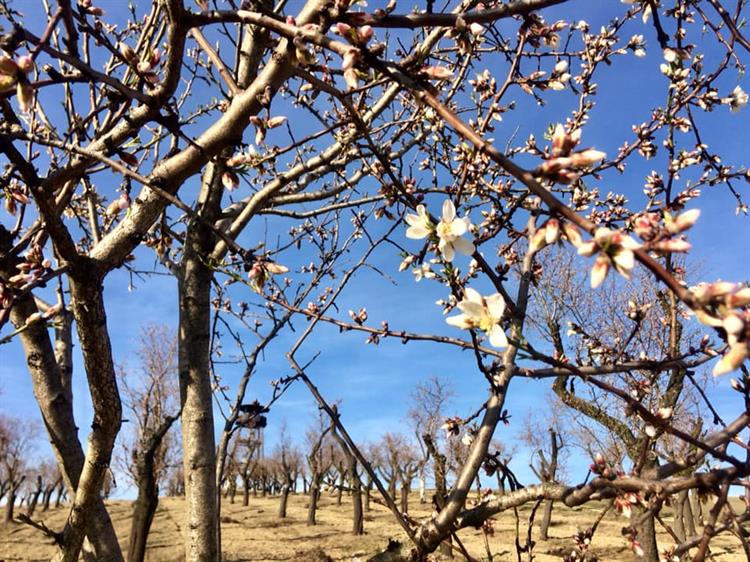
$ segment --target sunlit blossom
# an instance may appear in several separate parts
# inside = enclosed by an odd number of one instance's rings
[[[451,200],[446,200],[443,204],[441,220],[436,227],[436,232],[439,238],[438,248],[446,261],[451,262],[455,255],[456,250],[461,253],[467,255],[473,254],[475,250],[474,244],[461,236],[467,232],[470,223],[467,217],[460,218],[456,217],[456,210],[454,205]]]
[[[596,261],[592,269],[591,278],[591,287],[596,288],[605,280],[611,265],[627,279],[631,279],[631,274],[635,261],[633,251],[641,246],[630,237],[619,231],[614,231],[605,227],[596,229],[593,240],[578,245],[578,254],[585,256],[591,256],[598,253]]]
[[[730,96],[724,99],[724,103],[728,104],[732,112],[737,112],[741,110],[748,102],[749,96],[739,85],[734,88]]]
[[[417,214],[408,214],[405,216],[405,220],[409,227],[406,232],[406,237],[412,239],[422,239],[430,235],[434,228],[429,216],[424,205],[418,205],[416,209]]]
[[[498,293],[483,297],[474,289],[466,288],[464,298],[456,305],[462,313],[456,316],[448,317],[445,321],[451,325],[463,329],[478,329],[483,331],[488,335],[490,343],[493,347],[504,348],[508,345],[507,338],[500,324],[505,308],[505,302],[502,296]]]
[[[414,275],[415,281],[419,282],[423,279],[432,279],[436,277],[436,275],[431,269],[429,263],[424,263],[420,266],[412,269],[412,274]]]

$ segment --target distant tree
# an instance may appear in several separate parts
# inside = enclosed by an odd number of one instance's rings
[[[358,535],[364,534],[364,519],[362,497],[362,484],[358,468],[358,462],[356,457],[346,442],[339,434],[336,427],[336,423],[332,421],[331,428],[331,435],[338,445],[339,450],[342,454],[342,459],[346,463],[341,465],[338,469],[348,482],[352,501],[352,530],[353,534]],[[340,500],[343,489],[343,477],[339,482],[338,499]],[[334,416],[338,416],[338,409],[336,405],[333,408]]]
[[[13,522],[14,516],[14,511],[19,491],[27,478],[30,464],[30,456],[34,447],[33,443],[38,431],[36,423],[18,418],[0,414],[0,491],[4,492],[6,502],[4,518],[5,523]]]
[[[541,483],[556,483],[562,481],[565,468],[566,452],[564,448],[568,437],[565,432],[564,423],[561,413],[561,404],[552,397],[548,397],[548,405],[545,415],[535,413],[527,417],[524,421],[521,440],[531,450],[530,467]],[[540,540],[548,540],[554,502],[546,499],[540,525]]]
[[[411,395],[412,405],[407,414],[414,427],[414,432],[422,454],[422,459],[419,465],[419,484],[420,502],[426,502],[425,493],[426,472],[431,460],[433,470],[433,478],[436,488],[436,495],[442,498],[446,494],[444,457],[440,451],[441,436],[445,433],[440,429],[445,420],[445,407],[455,395],[449,382],[435,376],[422,383],[418,383]]]
[[[281,424],[278,443],[273,455],[273,459],[277,469],[277,477],[280,484],[279,489],[280,496],[278,514],[278,518],[286,518],[287,512],[288,498],[293,489],[294,477],[299,471],[299,465],[303,462],[302,455],[298,447],[292,444],[285,421]]]
[[[396,495],[396,489],[400,484],[400,509],[402,513],[408,513],[409,495],[412,483],[419,471],[420,465],[423,461],[415,451],[414,444],[406,436],[389,432],[384,434],[380,442],[382,450],[383,463],[380,468],[388,483],[390,492],[395,499]]]
[[[139,361],[139,367],[136,372],[122,367],[121,374],[125,407],[131,422],[121,434],[121,444],[128,475],[137,486],[138,494],[134,503],[127,557],[128,562],[143,562],[145,555],[148,535],[159,500],[159,486],[165,479],[170,458],[176,457],[176,439],[168,432],[180,414],[177,389],[176,358],[177,348],[175,335],[166,326],[150,325],[143,328],[139,337],[139,345],[136,353]]]
[[[49,509],[52,496],[54,492],[58,487],[63,485],[62,475],[57,464],[53,461],[44,461],[40,467],[39,470],[43,480],[44,486],[42,497],[42,511],[46,511]]]
[[[313,420],[305,435],[307,453],[306,458],[310,476],[309,497],[307,525],[317,525],[316,515],[324,476],[329,469],[332,459],[330,452],[331,445],[326,438],[331,428],[331,424],[326,424],[322,416],[318,414]]]

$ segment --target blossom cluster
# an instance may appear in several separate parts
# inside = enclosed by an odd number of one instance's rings
[[[468,217],[457,218],[455,205],[449,199],[443,202],[441,220],[435,225],[424,205],[417,205],[416,214],[408,214],[405,219],[408,225],[406,236],[412,239],[422,239],[430,237],[437,240],[437,249],[445,261],[450,263],[454,260],[456,251],[467,256],[476,252],[475,244],[462,236],[470,230],[471,223]],[[448,324],[466,330],[477,329],[486,333],[492,346],[499,348],[507,347],[508,341],[500,323],[505,310],[505,300],[499,292],[484,297],[474,289],[466,287],[464,291],[464,298],[455,305],[462,313],[445,319]],[[415,270],[417,281],[423,277],[435,277],[429,268],[423,265]]]

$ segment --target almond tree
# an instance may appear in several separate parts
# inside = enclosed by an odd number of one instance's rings
[[[175,457],[175,439],[168,433],[179,416],[180,409],[177,402],[176,351],[176,339],[167,327],[162,325],[151,325],[142,327],[137,352],[140,372],[134,373],[126,366],[121,368],[121,378],[125,405],[131,425],[120,435],[126,472],[139,491],[134,503],[127,557],[127,561],[142,561],[145,556],[148,535],[159,501],[159,489],[166,476],[166,470],[171,457]]]
[[[446,480],[445,455],[438,449],[441,433],[441,427],[446,417],[445,410],[446,405],[454,395],[449,383],[434,376],[424,383],[418,383],[411,395],[413,404],[407,415],[414,425],[414,430],[422,455],[422,459],[419,465],[419,480],[420,502],[425,503],[425,493],[426,471],[430,463],[432,464],[435,489],[436,503],[438,507],[446,492]]]
[[[0,418],[0,488],[3,492],[6,499],[4,521],[8,523],[14,521],[14,511],[19,491],[29,475],[28,471],[31,452],[35,435],[35,428],[33,423],[17,418],[10,417],[3,414]]]
[[[331,445],[326,437],[331,428],[330,424],[325,424],[323,419],[320,415],[312,423],[305,436],[307,447],[309,451],[306,457],[310,475],[309,498],[307,524],[311,526],[317,524],[316,518],[317,508],[324,476],[329,469],[333,458],[330,452]]]
[[[277,467],[280,484],[280,497],[278,515],[279,518],[286,518],[287,512],[288,497],[292,491],[294,483],[294,476],[297,471],[297,467],[302,461],[302,456],[300,451],[297,447],[292,445],[285,422],[282,422],[277,447],[274,452],[273,458]]]
[[[288,381],[308,386],[423,558],[462,527],[479,526],[497,512],[542,498],[577,505],[612,495],[623,505],[636,498],[651,518],[672,492],[709,485],[718,488],[710,534],[675,545],[670,557],[694,548],[696,561],[706,556],[731,484],[742,482],[748,470],[731,444],[748,424],[745,413],[694,438],[670,413],[609,380],[633,371],[682,372],[713,361],[715,375],[740,369],[748,354],[748,288],[723,281],[688,289],[670,256],[685,251],[698,208],[719,188],[735,198],[739,213],[748,210],[735,184],[747,173],[711,149],[711,122],[742,108],[749,100],[733,74],[750,47],[741,29],[743,5],[728,10],[719,0],[633,1],[606,7],[604,23],[587,24],[590,10],[568,0],[461,1],[440,12],[403,13],[396,2],[374,9],[344,0],[310,0],[299,10],[265,1],[245,6],[163,0],[132,16],[109,15],[93,0],[29,8],[26,2],[3,2],[0,72],[4,214],[0,232],[0,320],[13,322],[10,338],[22,343],[40,409],[73,502],[64,528],[55,535],[62,560],[75,560],[87,535],[99,560],[123,559],[100,495],[123,414],[103,291],[111,272],[122,267],[135,274],[148,246],[178,281],[180,378],[188,560],[220,559],[218,471],[213,426],[213,389],[223,386],[212,361],[215,330],[214,280],[239,282],[256,292],[254,306],[271,306],[310,320],[286,356],[294,374]],[[404,517],[311,378],[316,369],[302,345],[323,322],[366,333],[370,345],[391,338],[470,351],[486,398],[455,424],[477,428],[444,507],[431,520],[415,523]],[[636,464],[631,476],[595,463],[597,477],[578,487],[548,484],[520,489],[470,507],[466,500],[483,464],[493,463],[487,449],[510,403],[512,379],[576,379],[643,420],[635,444],[649,443],[650,433],[668,434],[696,448],[696,456]],[[541,274],[538,259],[556,243],[577,254],[576,269],[588,273],[594,290],[611,274],[631,277],[636,269],[649,272],[663,288],[672,315],[682,307],[719,336],[696,348],[678,349],[675,328],[657,358],[626,358],[613,353],[597,364],[561,356],[553,345],[533,341],[527,315]],[[440,285],[451,332],[417,333],[385,324],[369,326],[365,306],[340,319],[331,306],[377,250],[396,247],[417,279]],[[644,107],[634,99],[632,128],[612,128],[594,143],[604,80],[629,73],[628,63],[652,52],[662,54],[636,77],[662,89],[663,108]],[[293,299],[295,289],[309,281],[309,267],[285,265],[285,251],[307,243],[318,260],[321,239],[342,250],[350,233],[360,261],[324,265],[330,283],[306,305]],[[85,456],[77,436],[69,382],[73,323],[94,410]],[[643,201],[618,193],[620,173],[646,189]],[[539,124],[534,107],[555,98],[553,121]],[[653,157],[657,170],[645,178],[636,161]],[[266,223],[273,232],[258,243],[250,238]],[[625,533],[628,546],[643,549],[634,530]],[[735,383],[740,403],[747,398],[747,381]],[[291,272],[291,289],[270,277]],[[692,474],[706,458],[722,465]],[[252,151],[242,137],[248,128],[256,133]],[[58,279],[59,292],[44,288]]]

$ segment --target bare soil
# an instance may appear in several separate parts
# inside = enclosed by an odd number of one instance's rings
[[[383,506],[374,503],[365,520],[365,536],[351,535],[350,506],[345,495],[341,506],[336,505],[336,497],[322,496],[316,526],[306,526],[307,497],[300,494],[289,497],[288,518],[281,520],[277,518],[278,497],[251,497],[249,507],[243,507],[239,501],[232,504],[227,500],[222,505],[222,536],[224,559],[228,561],[261,561],[326,562],[320,551],[335,561],[362,562],[384,548],[391,537],[407,543],[406,537]],[[573,509],[555,506],[549,540],[543,542],[538,539],[538,527],[534,527],[532,539],[536,541],[534,552],[536,562],[560,562],[563,553],[573,549],[571,537],[577,530],[590,526],[602,511],[604,504],[593,504]],[[151,532],[146,560],[150,562],[176,562],[184,560],[184,501],[180,498],[162,498]],[[13,523],[6,525],[0,524],[0,562],[49,560],[55,551],[52,541],[25,524]],[[593,541],[593,549],[601,561],[635,562],[638,558],[628,549],[620,530],[630,522],[610,512],[602,522]],[[518,560],[515,549],[515,518],[512,512],[497,515],[494,535],[488,538],[494,562]],[[711,542],[714,562],[737,562],[746,560],[739,541],[732,535],[722,535]],[[128,541],[131,504],[127,501],[106,502],[124,549]],[[489,560],[482,533],[472,528],[459,532],[459,538],[470,555],[478,560]],[[68,512],[64,507],[35,516],[53,529],[60,529]],[[430,516],[430,504],[420,504],[416,496],[411,499],[410,515],[418,519]],[[526,540],[526,525],[531,511],[531,507],[519,510],[522,545]],[[674,542],[661,528],[659,538],[660,547],[668,547]],[[666,524],[672,524],[671,513],[666,511],[663,518]],[[523,554],[521,560],[528,561],[528,554]],[[541,507],[537,513],[537,520],[541,519]],[[457,554],[455,560],[460,561],[464,558]]]

